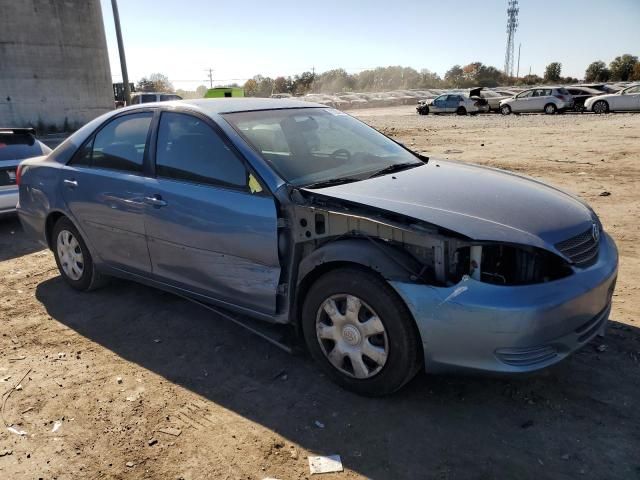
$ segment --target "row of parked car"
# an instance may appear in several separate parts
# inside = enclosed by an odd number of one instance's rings
[[[523,89],[491,89],[479,88],[464,90],[456,90],[443,93],[435,97],[420,100],[416,108],[418,113],[424,115],[428,114],[455,113],[461,115],[493,112],[499,112],[505,115],[523,113],[541,113],[552,114],[568,111],[592,111],[600,114],[615,111],[640,111],[640,84],[623,84],[617,85],[595,84],[555,86],[540,86]]]
[[[586,84],[563,86],[509,87],[442,90],[444,89],[398,90],[387,92],[365,93],[350,92],[333,94],[309,94],[301,98],[307,101],[323,104],[340,109],[376,107],[416,104],[418,113],[425,114],[455,113],[460,114],[472,114],[492,112],[499,112],[506,115],[513,113],[536,112],[551,114],[570,110],[577,111],[593,111],[597,113],[606,113],[612,111],[629,111],[640,110],[640,85],[622,82],[613,84]],[[286,94],[277,94],[281,97]]]

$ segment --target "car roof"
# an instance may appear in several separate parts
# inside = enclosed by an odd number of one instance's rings
[[[148,108],[155,105],[165,107],[190,107],[205,114],[210,116],[225,113],[249,111],[297,108],[308,108],[312,107],[327,108],[326,105],[318,104],[313,102],[298,100],[287,98],[274,98],[232,97],[229,98],[192,99],[163,102],[156,102],[134,105],[118,111],[131,110]]]

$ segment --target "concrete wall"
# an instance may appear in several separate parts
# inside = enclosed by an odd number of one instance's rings
[[[28,126],[63,129],[65,123],[71,128],[76,128],[103,113],[114,108],[112,85],[100,0],[0,0],[0,126]]]

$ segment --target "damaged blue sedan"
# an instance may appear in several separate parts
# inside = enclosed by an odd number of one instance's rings
[[[321,368],[340,385],[363,395],[382,395],[397,391],[420,371],[530,372],[557,363],[605,330],[616,280],[618,260],[616,246],[591,208],[573,196],[537,181],[494,169],[429,158],[413,152],[352,117],[325,106],[291,100],[253,99],[214,99],[144,104],[111,112],[84,126],[49,155],[24,161],[18,169],[19,215],[24,228],[52,250],[61,275],[71,287],[84,291],[97,287],[108,276],[134,280],[188,297],[238,317],[285,325],[298,335]]]

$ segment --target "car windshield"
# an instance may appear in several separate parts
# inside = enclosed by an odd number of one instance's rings
[[[346,179],[361,180],[389,167],[419,165],[424,164],[418,157],[370,127],[348,115],[337,110],[326,108],[300,108],[243,112],[225,114],[224,118],[269,162],[280,176],[293,185],[300,186],[321,183],[333,180]]]

